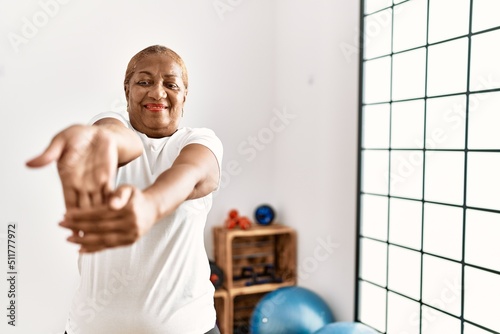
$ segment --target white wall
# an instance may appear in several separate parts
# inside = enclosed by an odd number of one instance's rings
[[[205,1],[201,0],[124,2],[120,1],[34,0],[19,2],[0,0],[0,110],[3,119],[3,130],[0,135],[2,156],[0,242],[5,247],[3,236],[8,222],[19,223],[19,299],[18,328],[12,329],[3,319],[0,326],[1,333],[58,333],[62,331],[72,294],[77,285],[76,248],[65,242],[66,232],[56,226],[64,211],[63,200],[54,166],[36,171],[25,169],[24,162],[44,148],[53,134],[69,124],[86,122],[91,116],[101,111],[122,109],[124,105],[122,83],[125,66],[134,53],[151,44],[164,44],[179,52],[187,64],[190,76],[190,89],[183,126],[208,126],[216,131],[225,145],[224,184],[215,201],[206,229],[207,253],[212,254],[211,227],[222,223],[229,209],[236,208],[250,217],[258,204],[267,202],[275,206],[282,221],[296,228],[299,234],[299,264],[307,269],[318,245],[317,238],[328,236],[340,244],[327,260],[319,262],[312,275],[302,275],[300,283],[320,293],[332,306],[338,318],[346,320],[352,318],[354,277],[354,231],[357,75],[356,61],[348,62],[339,51],[339,42],[352,40],[358,19],[357,4],[340,1]],[[284,109],[298,116],[271,138],[262,133]],[[2,279],[0,283],[0,305],[5,304],[6,282]],[[259,150],[252,148],[252,136],[265,139],[259,143]],[[10,41],[15,34],[24,41],[16,46]],[[26,22],[38,24],[36,30],[28,30]],[[226,3],[227,7],[213,7],[218,3]]]
[[[357,97],[358,71],[357,55],[347,56],[345,45],[352,51],[359,20],[359,4],[354,1],[315,1],[280,0],[277,7],[276,54],[276,105],[284,106],[296,117],[277,139],[274,165],[276,205],[282,213],[284,221],[299,231],[299,284],[319,293],[331,305],[337,320],[352,320],[354,308],[355,260],[355,248],[357,117]]]

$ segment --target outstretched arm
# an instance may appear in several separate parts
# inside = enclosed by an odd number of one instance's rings
[[[63,190],[66,208],[86,208],[104,203],[113,188],[117,167],[129,162],[142,154],[142,143],[139,137],[131,130],[127,128],[118,120],[111,118],[105,118],[91,126],[83,125],[74,125],[67,128],[56,135],[43,153],[27,162],[28,167],[42,167],[56,160]]]
[[[82,246],[80,252],[93,252],[108,248],[127,245],[136,241],[154,225],[158,220],[174,211],[184,200],[202,197],[212,192],[217,188],[219,177],[219,168],[217,160],[212,152],[205,146],[198,144],[190,144],[183,149],[171,167],[160,175],[156,181],[148,188],[141,190],[129,185],[120,186],[113,194],[108,206],[104,205],[96,208],[70,210],[60,225],[70,229],[83,232],[78,235],[71,236],[68,240]]]
[[[153,184],[145,190],[145,195],[150,197],[155,204],[157,220],[171,213],[185,200],[199,198],[208,195],[217,188],[219,180],[219,167],[217,159],[210,149],[200,144],[190,144],[183,148],[181,152],[174,162],[171,168],[161,174]]]

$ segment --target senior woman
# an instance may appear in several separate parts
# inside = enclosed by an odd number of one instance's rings
[[[124,84],[129,120],[116,113],[104,113],[96,116],[89,125],[74,125],[57,134],[43,153],[26,164],[31,167],[42,167],[53,161],[57,161],[67,211],[60,225],[72,231],[69,241],[80,246],[79,265],[81,281],[73,301],[66,326],[67,334],[131,333],[136,334],[183,334],[218,333],[213,302],[213,286],[209,279],[210,271],[204,244],[204,227],[212,202],[211,193],[219,187],[222,153],[222,144],[211,130],[203,128],[178,128],[189,88],[186,66],[178,54],[163,46],[151,46],[137,53],[128,64]]]

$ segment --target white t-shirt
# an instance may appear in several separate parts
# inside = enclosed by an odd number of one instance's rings
[[[81,281],[70,310],[66,330],[68,334],[199,334],[207,332],[214,327],[216,319],[213,301],[214,288],[209,279],[210,275],[209,263],[204,246],[204,229],[207,216],[212,204],[212,194],[204,197],[183,202],[173,213],[157,222],[151,230],[130,246],[115,248],[79,256],[79,266]],[[154,139],[134,130],[128,121],[118,113],[103,113],[93,118],[92,123],[102,118],[111,117],[118,119],[139,135],[144,145],[143,154],[118,170],[117,184],[131,184],[141,189],[145,188],[152,184],[162,172],[171,167],[172,163],[186,145],[196,143],[206,146],[214,153],[220,169],[223,149],[221,143],[212,130],[201,128],[181,128],[170,137]]]

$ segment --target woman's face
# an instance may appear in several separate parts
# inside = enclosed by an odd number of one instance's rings
[[[156,138],[170,136],[177,130],[185,100],[187,95],[187,90],[182,80],[182,69],[174,60],[167,55],[161,54],[152,54],[145,57],[137,62],[134,73],[131,78],[128,84],[125,85],[125,91],[128,104],[128,111],[131,124],[134,128],[150,137]]]

